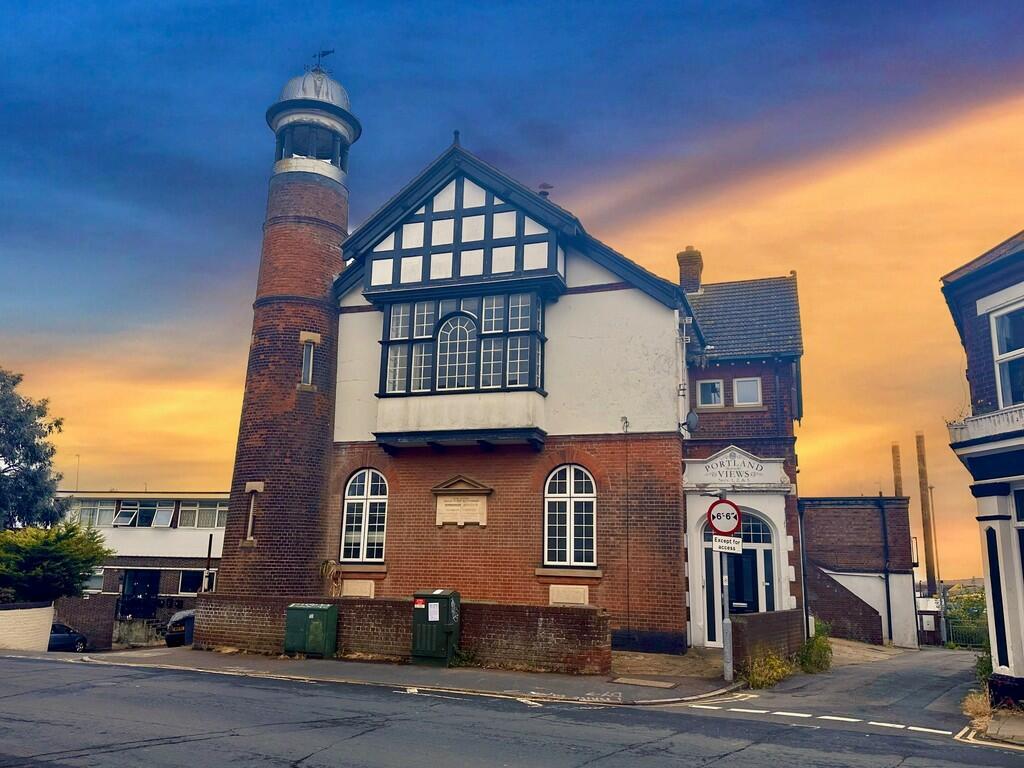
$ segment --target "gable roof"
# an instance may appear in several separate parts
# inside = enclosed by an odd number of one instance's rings
[[[687,295],[706,342],[705,355],[712,359],[744,359],[773,356],[799,357],[803,352],[796,274],[792,272],[789,276],[707,284],[702,285],[700,292]]]
[[[1021,231],[962,266],[952,271],[941,278],[943,284],[947,286],[964,278],[973,276],[982,270],[1024,252],[1024,231]]]
[[[453,144],[394,196],[369,217],[343,244],[346,259],[356,260],[335,281],[336,295],[354,286],[356,277],[354,267],[362,262],[367,252],[415,210],[459,173],[465,174],[481,185],[489,188],[506,202],[521,209],[547,227],[557,231],[586,255],[622,279],[668,307],[681,309],[692,315],[685,296],[677,284],[655,275],[587,233],[581,223],[573,214],[532,190],[458,145]]]

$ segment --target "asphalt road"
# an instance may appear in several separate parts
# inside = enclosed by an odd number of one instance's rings
[[[872,728],[864,724],[807,719],[798,721],[729,712],[729,701],[719,710],[554,704],[465,695],[420,693],[382,687],[308,683],[31,659],[0,659],[0,766],[252,766],[654,766],[773,766],[887,768],[962,766],[1020,766],[1024,761],[1020,752],[963,744],[943,735]]]

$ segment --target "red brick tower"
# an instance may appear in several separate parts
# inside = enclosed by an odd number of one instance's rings
[[[333,280],[343,268],[341,244],[347,235],[348,191],[345,185],[348,149],[362,131],[343,88],[318,67],[288,82],[279,99],[267,112],[267,120],[276,137],[276,160],[270,182],[251,342],[223,552],[215,597],[237,606],[268,599],[320,595],[319,564],[329,556],[323,518],[326,501],[334,421],[338,318],[332,291]],[[230,639],[218,633],[218,641]]]

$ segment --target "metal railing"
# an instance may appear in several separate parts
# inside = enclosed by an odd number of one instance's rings
[[[945,622],[946,630],[946,640],[947,644],[960,648],[979,650],[988,647],[988,628],[987,621],[953,621],[946,618]]]

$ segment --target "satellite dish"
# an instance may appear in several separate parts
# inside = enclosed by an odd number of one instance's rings
[[[699,416],[695,410],[691,409],[686,417],[685,423],[685,427],[689,433],[693,434],[697,431],[699,424]]]

